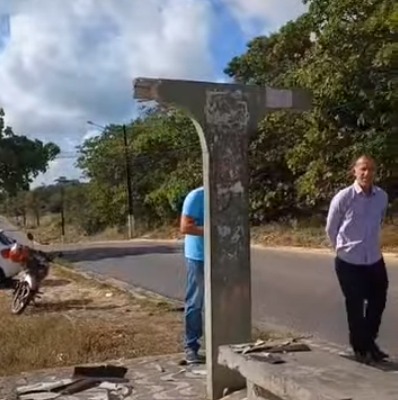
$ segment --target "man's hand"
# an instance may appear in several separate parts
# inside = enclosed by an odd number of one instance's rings
[[[185,234],[197,236],[203,236],[203,227],[198,227],[196,224],[194,219],[190,217],[182,215],[180,223],[180,233]]]

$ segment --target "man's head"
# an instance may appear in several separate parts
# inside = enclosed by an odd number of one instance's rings
[[[360,156],[354,163],[353,168],[353,173],[355,177],[358,184],[365,190],[370,189],[372,186],[374,181],[376,169],[376,163],[372,157],[365,155]]]

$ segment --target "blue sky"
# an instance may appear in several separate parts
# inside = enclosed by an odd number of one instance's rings
[[[233,57],[244,53],[248,39],[250,39],[243,32],[239,24],[227,7],[214,1],[213,4],[214,9],[217,16],[217,23],[213,25],[212,37],[210,41],[210,47],[214,62],[215,69],[215,73],[221,75],[223,71]],[[258,30],[257,34],[261,34],[261,30]]]
[[[247,42],[256,36],[275,30],[288,20],[303,12],[302,0],[145,0],[79,0],[67,1],[45,0],[0,0],[0,106],[5,109],[7,123],[12,126],[15,132],[59,144],[63,152],[69,154],[88,137],[96,133],[85,122],[90,119],[101,125],[124,122],[134,118],[136,109],[132,96],[132,80],[138,76],[220,81],[226,78],[223,72],[231,58],[245,52]],[[53,163],[49,172],[37,181],[50,181],[61,175],[78,176],[79,172],[73,166],[73,159],[61,158]],[[18,6],[8,10],[12,17],[9,21],[4,4]]]

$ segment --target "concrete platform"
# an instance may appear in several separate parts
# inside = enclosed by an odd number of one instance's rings
[[[277,354],[285,362],[273,364],[261,359],[261,353],[241,354],[233,346],[221,346],[218,361],[223,365],[238,371],[248,380],[248,399],[258,399],[269,398],[283,400],[398,400],[398,377],[396,371],[383,371],[377,368],[355,362],[337,355],[316,350],[283,354]],[[253,388],[259,388],[259,393],[263,388],[263,394],[256,394],[252,393]]]

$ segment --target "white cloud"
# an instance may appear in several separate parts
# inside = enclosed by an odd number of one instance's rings
[[[214,71],[208,45],[210,32],[211,9],[209,1],[185,0],[75,0],[71,1],[53,0],[17,0],[11,16],[11,37],[6,48],[0,54],[0,105],[5,108],[7,121],[17,133],[29,135],[59,143],[64,151],[73,151],[87,132],[86,120],[92,120],[102,125],[110,122],[116,123],[131,119],[134,115],[134,105],[132,97],[132,78],[139,76],[200,79],[210,79]],[[73,160],[61,159],[52,164],[51,173],[39,178],[39,182],[52,179],[54,174],[71,168]]]
[[[47,141],[52,140],[60,145],[64,153],[71,154],[84,139],[95,133],[88,131],[87,120],[91,120],[101,125],[124,122],[134,117],[135,110],[132,95],[132,79],[139,76],[225,81],[226,77],[220,77],[220,71],[214,71],[210,47],[212,24],[217,22],[212,3],[224,4],[236,18],[245,33],[252,35],[275,29],[288,20],[300,14],[305,9],[299,0],[230,0],[13,0],[0,0],[0,13],[11,13],[11,35],[5,48],[0,51],[0,106],[5,108],[7,122],[19,134],[25,134]],[[53,181],[58,175],[77,176],[81,173],[73,168],[74,160],[69,157],[56,160],[51,165],[50,171],[36,180],[37,184]]]
[[[294,19],[306,11],[307,7],[303,4],[301,0],[221,0],[229,9],[240,25],[242,30],[248,36],[270,33],[276,30],[289,20]]]

